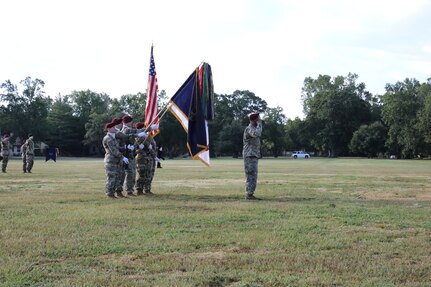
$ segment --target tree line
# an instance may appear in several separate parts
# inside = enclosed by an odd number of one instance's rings
[[[292,150],[305,150],[321,156],[352,156],[385,157],[392,155],[402,158],[411,158],[431,155],[431,78],[424,83],[409,78],[392,84],[386,84],[384,95],[374,95],[367,91],[364,83],[358,81],[358,75],[350,73],[346,76],[319,75],[316,79],[309,77],[305,78],[302,89],[301,98],[305,117],[291,119],[286,116],[281,107],[270,108],[266,101],[247,90],[238,90],[230,94],[215,94],[215,120],[209,123],[211,157],[224,156],[240,157],[242,150],[242,135],[244,128],[248,123],[247,114],[252,111],[260,111],[263,115],[264,131],[262,137],[262,155],[276,157],[281,156]],[[67,95],[48,96],[44,93],[44,80],[27,78],[16,84],[8,80],[0,85],[0,133],[11,133],[13,137],[25,138],[27,134],[32,133],[36,141],[42,141],[50,146],[58,147],[65,156],[99,156],[103,154],[101,140],[105,133],[103,125],[114,117],[120,117],[126,114],[132,115],[136,121],[143,121],[146,102],[146,93],[141,93],[124,95],[119,98],[111,98],[109,95],[88,90],[82,91],[74,91]],[[161,133],[156,137],[157,144],[163,146],[169,157],[187,156],[186,136],[181,126],[168,111],[160,122]],[[169,100],[164,90],[159,92],[159,103],[161,109]]]

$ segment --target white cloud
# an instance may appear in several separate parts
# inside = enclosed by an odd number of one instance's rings
[[[170,0],[150,1],[131,0],[119,1],[102,1],[8,0],[2,2],[2,16],[0,20],[0,31],[7,44],[0,45],[0,82],[10,78],[15,83],[29,76],[45,80],[47,92],[53,96],[59,92],[66,94],[73,90],[89,89],[116,97],[129,93],[135,93],[146,90],[150,47],[153,42],[160,89],[165,89],[170,97],[200,62],[204,60],[213,66],[215,92],[228,94],[236,90],[250,90],[274,107],[279,104],[290,118],[302,115],[300,95],[304,77],[316,77],[320,74],[345,75],[349,72],[357,73],[372,93],[381,93],[386,83],[410,77],[423,81],[428,77],[430,45],[423,32],[415,34],[419,27],[413,20],[430,12],[430,2],[425,0],[380,0],[346,1],[339,0],[321,1],[272,0],[264,1],[245,0],[231,1]],[[397,37],[399,31],[405,31],[409,37],[407,41]]]
[[[431,44],[428,44],[422,47],[424,48],[422,50],[427,53],[431,53]]]

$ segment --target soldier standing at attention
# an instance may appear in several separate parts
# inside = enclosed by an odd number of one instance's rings
[[[125,179],[123,176],[122,185],[125,180],[125,184],[128,196],[134,196],[133,192],[135,183],[136,175],[136,169],[134,145],[135,139],[127,138],[125,143],[126,145],[123,155],[128,158],[128,163],[125,169]],[[122,116],[123,127],[121,132],[126,135],[131,135],[136,133],[138,130],[132,127],[132,122],[133,118],[128,115]]]
[[[147,135],[137,138],[135,143],[136,155],[136,166],[137,174],[135,187],[138,195],[152,195],[151,188],[152,181],[154,176],[155,166],[155,159],[157,152],[157,148],[154,139]],[[144,127],[144,123],[140,122],[136,124],[136,129],[141,129]]]
[[[125,143],[127,140],[128,136],[124,135],[121,131],[123,126],[122,119],[120,118],[113,118],[111,122],[115,124],[115,137],[119,145],[119,150],[122,154],[124,158],[124,156],[126,152],[126,147]],[[120,161],[119,166],[120,164],[120,168],[118,170],[117,177],[118,175],[118,180],[116,181],[116,185],[115,190],[117,197],[124,197],[123,193],[123,185],[125,177],[125,169],[128,163],[124,161]]]
[[[27,173],[31,173],[32,167],[33,169],[34,159],[34,148],[33,135],[31,134],[30,133],[26,142],[27,147],[26,152],[26,167]]]
[[[5,173],[6,173],[7,164],[8,164],[9,155],[9,151],[11,147],[10,144],[9,134],[4,134],[3,138],[1,140],[1,153],[0,153],[2,157],[2,172]]]
[[[261,147],[260,139],[262,132],[262,126],[260,117],[259,113],[255,112],[248,115],[249,121],[249,125],[245,128],[243,136],[243,148],[244,168],[246,179],[246,187],[245,185],[246,199],[249,200],[261,200],[253,195],[256,189],[258,173],[258,160],[260,157],[260,145]]]
[[[26,173],[27,171],[26,167],[27,165],[27,156],[26,158],[27,149],[28,145],[26,140],[24,143],[25,144],[22,144],[20,148],[21,154],[23,164],[22,168],[23,166],[23,173]]]
[[[115,137],[118,142],[120,151],[123,155],[123,158],[127,158],[127,162],[124,160],[120,162],[120,167],[117,174],[118,178],[116,185],[115,192],[116,190],[117,197],[124,197],[123,193],[123,187],[126,175],[126,170],[128,169],[129,163],[128,159],[129,157],[128,153],[132,148],[134,151],[134,147],[130,143],[135,143],[135,137],[139,136],[146,133],[139,130],[132,129],[134,130],[129,130],[127,134],[122,132],[123,126],[123,121],[120,117],[119,119],[113,118],[111,122],[115,124]],[[133,189],[130,189],[132,193],[128,193],[129,195],[133,195]]]
[[[115,194],[119,178],[118,174],[119,170],[122,165],[123,161],[127,163],[127,158],[123,157],[123,156],[119,149],[119,142],[115,139],[117,130],[115,121],[111,122],[106,124],[105,127],[107,130],[107,135],[102,139],[102,144],[105,150],[105,155],[104,160],[105,170],[107,177],[107,181],[105,187],[105,193],[109,198],[116,199]]]

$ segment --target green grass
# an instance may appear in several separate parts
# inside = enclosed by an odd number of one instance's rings
[[[265,159],[259,161],[259,178],[256,196],[265,199],[257,202],[244,201],[244,177],[242,160],[226,159],[213,160],[209,169],[196,160],[167,160],[162,163],[163,169],[157,169],[153,185],[154,196],[115,200],[108,200],[104,194],[105,177],[102,159],[68,159],[60,158],[57,163],[36,160],[33,174],[22,174],[20,160],[11,160],[6,174],[0,174],[0,286],[431,286],[431,162],[425,160],[311,159],[307,160]]]

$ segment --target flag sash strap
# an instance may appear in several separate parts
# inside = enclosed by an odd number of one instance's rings
[[[170,101],[168,107],[168,108],[172,113],[177,120],[179,121],[183,128],[186,133],[188,133],[188,118],[184,113],[174,102]],[[202,145],[198,144],[198,147],[202,148],[203,150],[191,157],[193,158],[191,159],[195,159],[197,158],[203,163],[208,166],[209,166],[209,147],[207,146]],[[191,155],[193,154],[190,146],[187,142],[187,147],[190,155]],[[207,143],[208,141],[208,133],[206,134],[207,138]],[[205,121],[206,126],[207,125],[207,121]],[[208,152],[208,155],[204,154]]]
[[[188,131],[188,116],[171,100],[168,107],[169,109],[177,120],[178,120],[187,134]]]

